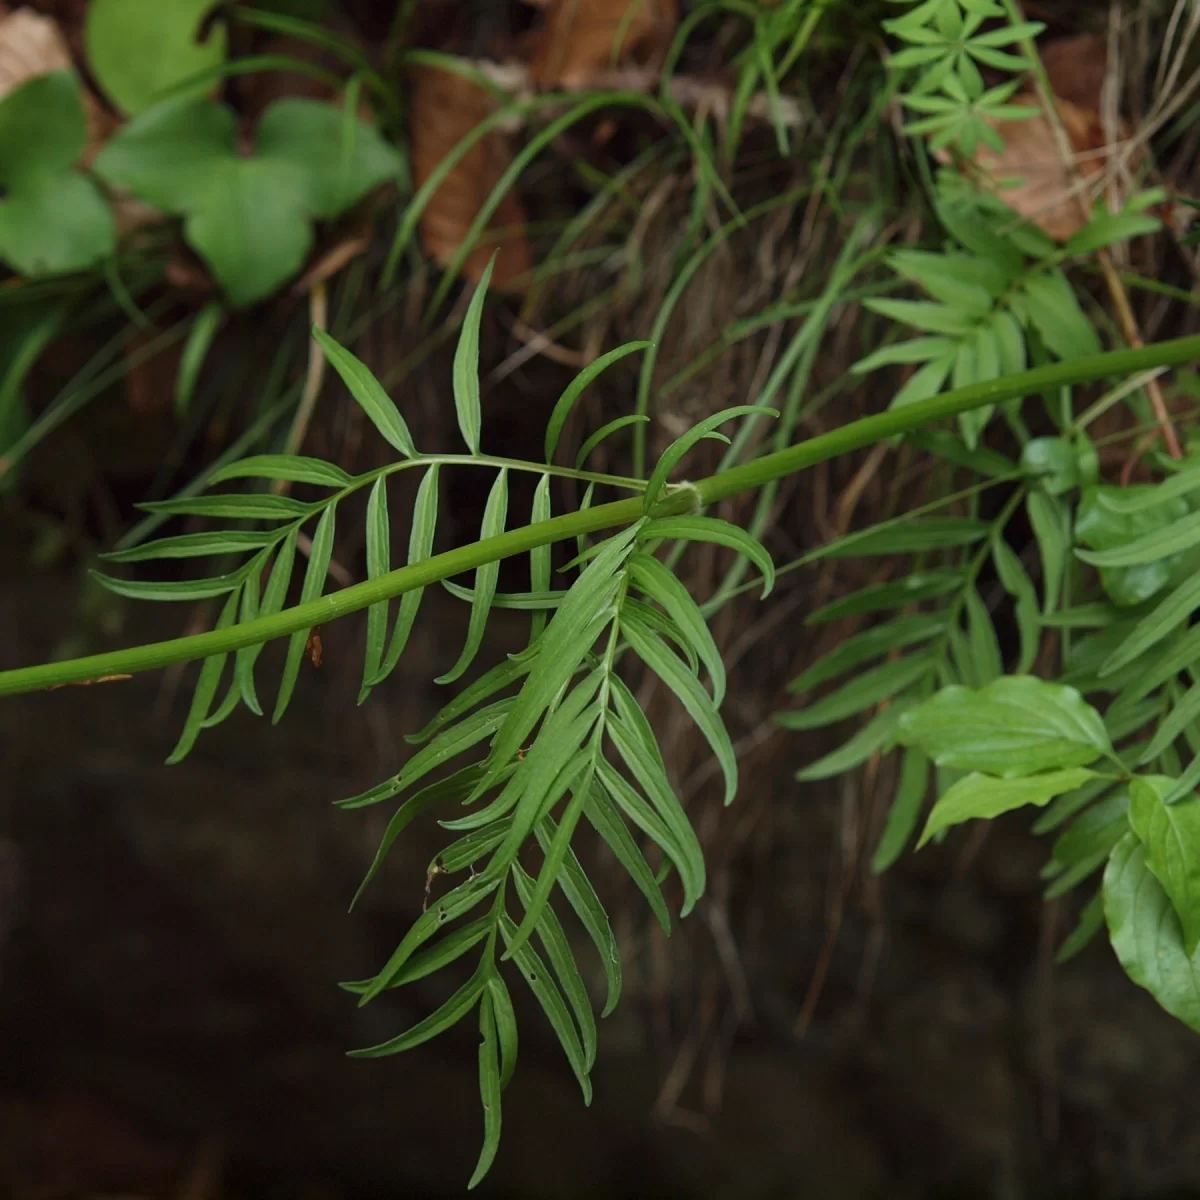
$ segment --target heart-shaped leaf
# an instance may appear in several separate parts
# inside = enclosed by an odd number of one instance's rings
[[[237,121],[231,109],[202,100],[185,98],[156,106],[128,124],[109,143],[95,161],[97,173],[166,211],[184,215],[186,240],[199,253],[237,306],[247,306],[269,295],[300,268],[312,244],[312,219],[330,219],[400,170],[400,155],[371,128],[356,118],[315,100],[289,99],[277,102],[261,117],[252,158],[237,154]]]
[[[58,71],[32,78],[0,101],[0,256],[22,274],[34,276],[85,269],[111,253],[116,241],[111,209],[91,181],[73,167],[86,142],[86,122],[78,81],[71,71]]]
[[[216,23],[204,41],[199,40],[200,27],[208,13],[217,5],[215,0],[94,0],[88,9],[84,34],[89,66],[103,89],[122,111],[130,116],[148,108],[164,91],[224,61],[226,50],[226,33],[223,25]],[[202,91],[212,84],[200,84]]]

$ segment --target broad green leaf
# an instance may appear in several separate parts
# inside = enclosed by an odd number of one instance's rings
[[[799,730],[814,729],[845,719],[896,695],[928,676],[936,667],[937,657],[927,652],[908,657],[904,657],[883,663],[858,675],[836,691],[803,709],[773,714],[774,720],[784,728]]]
[[[1016,778],[998,778],[973,772],[953,785],[935,804],[918,844],[918,849],[944,829],[968,820],[995,817],[1012,810],[1029,805],[1043,806],[1055,797],[1080,786],[1094,776],[1092,772],[1080,766],[1066,769]]]
[[[324,331],[314,326],[311,335],[339,376],[352,396],[366,414],[382,437],[405,459],[417,457],[417,451],[406,422],[397,407],[374,376],[360,360]]]
[[[314,533],[300,599],[301,604],[317,599],[321,595],[332,554],[335,532],[336,501],[325,509]],[[278,723],[287,707],[293,692],[310,632],[303,629],[291,635],[271,723]]]
[[[573,850],[568,846],[561,862],[562,868],[557,879],[557,883],[593,942],[600,957],[607,984],[607,998],[601,1016],[607,1016],[616,1008],[622,988],[623,975],[618,945],[604,908]],[[543,851],[552,844],[557,832],[554,822],[549,816],[543,818],[534,831]],[[597,792],[594,774],[590,778],[589,796]]]
[[[859,765],[876,752],[890,749],[894,743],[896,730],[900,718],[911,704],[903,700],[897,700],[875,716],[871,721],[840,747],[797,772],[795,778],[801,782],[828,778],[841,774]]]
[[[969,545],[983,538],[990,528],[987,522],[973,518],[935,517],[917,518],[907,517],[902,519],[847,535],[809,554],[809,561],[857,556],[920,553]]]
[[[486,977],[482,971],[477,971],[471,978],[434,1012],[401,1034],[376,1045],[348,1052],[349,1056],[355,1058],[371,1058],[387,1056],[411,1049],[431,1039],[454,1025],[476,1006],[486,985]]]
[[[330,487],[341,488],[353,483],[353,477],[336,465],[322,460],[308,457],[281,454],[248,456],[224,467],[210,475],[207,481],[210,486],[234,478],[256,477],[307,483]]]
[[[925,600],[939,598],[960,590],[963,580],[963,571],[952,568],[913,572],[893,583],[872,585],[825,605],[809,614],[804,623],[810,625],[825,623],[851,616],[887,611]],[[947,619],[938,617],[924,617],[919,619],[937,620],[939,632],[945,629]]]
[[[1027,275],[1020,287],[1029,317],[1047,346],[1062,360],[1084,358],[1100,353],[1101,347],[1094,326],[1081,309],[1074,290],[1060,269]]]
[[[605,788],[597,779],[591,788],[585,810],[585,815],[646,899],[663,932],[669,936],[671,929],[669,912],[654,874],[641,851],[612,802]]]
[[[649,514],[665,489],[669,475],[676,465],[696,443],[723,424],[740,416],[763,415],[779,417],[778,410],[758,405],[742,405],[730,407],[702,420],[670,444],[662,453],[652,472],[643,496],[644,511]]]
[[[498,976],[489,975],[480,1005],[480,1025],[481,1041],[478,1051],[478,1064],[481,1100],[484,1116],[484,1138],[479,1157],[468,1184],[468,1190],[472,1190],[485,1178],[493,1163],[498,1150],[501,1133],[501,1096],[502,1086],[497,1029],[499,1012],[504,1013],[505,1028],[515,1048],[516,1025],[507,991]],[[505,1066],[506,1071],[511,1073],[510,1061],[515,1052],[510,1050]]]
[[[457,662],[448,672],[434,680],[440,684],[452,683],[462,676],[473,661],[481,645],[499,574],[499,559],[476,568],[474,594],[465,644]],[[490,491],[482,520],[480,535],[481,540],[496,536],[503,532],[507,515],[508,497],[508,468],[501,468]]]
[[[930,761],[918,750],[910,748],[903,755],[895,794],[890,808],[885,826],[871,860],[871,871],[879,875],[897,860],[917,827],[928,789],[930,773]]]
[[[489,285],[496,257],[494,253],[473,294],[464,319],[454,358],[452,382],[458,423],[461,435],[471,454],[480,454],[480,438],[482,418],[479,373],[479,337],[483,306]]]
[[[234,554],[250,549],[259,549],[274,542],[279,536],[277,531],[222,530],[210,532],[178,535],[155,540],[122,550],[107,552],[98,557],[109,562],[137,562],[160,558],[169,559]]]
[[[1064,247],[1064,253],[1070,256],[1089,254],[1096,250],[1112,244],[1159,231],[1162,223],[1156,218],[1145,213],[1128,212],[1111,213],[1098,206],[1096,212],[1089,224],[1072,236]]]
[[[223,653],[204,658],[184,727],[177,743],[166,761],[169,766],[182,761],[194,744],[208,712],[228,655]],[[235,622],[239,599],[239,590],[234,590],[228,597],[213,628],[220,629],[230,628]]]
[[[1113,851],[1104,875],[1103,891],[1105,914],[1114,951],[1130,979],[1148,990],[1164,1009],[1200,1033],[1200,954],[1185,951],[1182,927],[1170,899],[1149,868],[1146,849],[1134,833],[1128,833]]]
[[[1100,551],[1077,550],[1076,555],[1083,561],[1098,567],[1128,567],[1151,563],[1191,550],[1200,544],[1200,512],[1168,519],[1171,523],[1156,529],[1124,545]]]
[[[20,274],[35,277],[87,269],[114,253],[116,237],[111,209],[92,181],[74,168],[87,140],[87,125],[78,78],[72,71],[62,70],[38,75],[19,84],[0,100],[0,256]]]
[[[929,640],[945,631],[946,621],[942,615],[917,614],[899,617],[847,638],[789,683],[788,691],[792,693],[805,692],[862,664],[896,649]]]
[[[87,10],[84,34],[88,64],[105,92],[126,116],[140,112],[176,85],[225,61],[226,37],[224,21],[213,22],[203,40],[198,36],[217,0],[175,0],[167,5],[158,0],[93,0]],[[212,84],[200,83],[195,91],[203,91]]]
[[[596,1025],[586,987],[573,958],[567,938],[553,909],[543,903],[536,925],[542,948],[558,980],[559,986],[574,1014],[584,1058],[585,1070],[590,1071],[595,1062],[596,1044]],[[512,875],[521,903],[528,911],[534,900],[534,883],[518,864],[514,863]],[[515,958],[523,943],[518,929],[506,941],[507,948],[505,958]]]
[[[954,365],[954,356],[950,355],[927,363],[917,370],[891,400],[889,408],[900,408],[932,397],[940,391]]]
[[[248,493],[186,497],[162,501],[140,503],[136,506],[148,512],[170,515],[189,515],[240,519],[287,520],[308,514],[313,507],[288,497],[262,493]]]
[[[542,959],[530,945],[526,944],[513,955],[517,965],[548,1019],[560,1043],[582,1090],[585,1104],[590,1104],[592,1092],[585,1056],[569,1012]],[[502,915],[500,924],[501,936],[507,945],[517,930],[510,918]]]
[[[1098,777],[1076,791],[1057,798],[1031,826],[1032,832],[1038,836],[1051,832],[1066,822],[1113,787],[1113,780],[1106,778]]]
[[[646,341],[637,341],[622,345],[596,359],[585,367],[572,381],[558,399],[547,423],[544,443],[545,463],[551,464],[564,425],[575,403],[586,388],[611,365],[630,354],[650,347],[653,343]]]
[[[713,689],[713,705],[719,708],[725,693],[725,671],[720,652],[710,632],[700,609],[679,579],[658,560],[648,555],[636,553],[629,560],[629,567],[634,581],[647,597],[662,605],[709,672]]]
[[[1173,790],[1176,780],[1166,776],[1133,777],[1130,786],[1129,822],[1145,849],[1146,864],[1170,899],[1182,929],[1184,953],[1191,957],[1200,943],[1200,797],[1193,795],[1169,806],[1164,800]]]
[[[677,516],[651,519],[643,526],[640,537],[641,541],[671,540],[707,542],[725,546],[748,558],[759,570],[765,580],[761,597],[766,598],[774,584],[775,572],[772,560],[760,543],[738,526],[716,518],[697,516]]]
[[[417,492],[411,525],[407,564],[412,565],[428,558],[432,551],[438,513],[438,464],[434,463],[425,472]],[[367,681],[374,686],[387,677],[395,667],[407,645],[424,593],[424,587],[410,589],[401,596],[399,609],[386,655],[377,673]]]
[[[380,474],[372,488],[368,501],[366,519],[366,555],[368,579],[376,579],[390,572],[390,528],[387,495],[387,477]],[[358,698],[359,705],[364,702],[370,691],[370,682],[377,674],[382,660],[387,633],[389,600],[385,599],[369,606],[367,616],[363,679]]]
[[[1081,767],[1112,751],[1101,715],[1073,689],[1028,676],[1005,676],[978,690],[957,686],[946,687],[902,718],[897,737],[902,744],[918,747],[938,765],[968,771],[985,771],[1010,779],[1054,768]]]
[[[724,804],[731,804],[736,793],[738,773],[734,748],[714,703],[694,676],[688,672],[678,658],[657,638],[623,616],[620,622],[621,630],[633,650],[677,697],[708,742],[720,764],[725,782]]]
[[[1023,446],[1021,457],[1021,469],[1050,495],[1059,495],[1070,491],[1079,485],[1079,469],[1075,448],[1066,439],[1059,437],[1042,437],[1032,439]]]
[[[1042,563],[1044,592],[1043,613],[1053,613],[1059,604],[1069,544],[1068,519],[1061,502],[1043,492],[1035,490],[1029,493],[1026,502],[1027,513],[1038,545]]]
[[[1099,489],[1098,496],[1099,502],[1113,513],[1127,515],[1164,506],[1179,498],[1195,497],[1195,493],[1200,489],[1200,466],[1191,465],[1163,482],[1151,485],[1133,485],[1124,488],[1110,487]],[[1190,505],[1181,511],[1188,512]]]

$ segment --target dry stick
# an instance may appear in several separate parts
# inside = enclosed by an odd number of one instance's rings
[[[1022,49],[1034,65],[1034,78],[1042,110],[1051,129],[1063,167],[1079,188],[1073,195],[1085,223],[1091,215],[1082,194],[1085,183],[1080,172],[1075,152],[1051,90],[1045,69],[1032,39],[1026,37],[1022,42]],[[1126,290],[1114,266],[1108,248],[1099,248],[1096,255],[1124,337],[1131,348],[1142,348],[1144,344]],[[1160,388],[1155,380],[1147,381],[1146,388],[1164,444],[1170,456],[1176,460],[1182,457],[1181,448]],[[1010,18],[1015,25],[1024,19],[1019,0],[1005,0]]]

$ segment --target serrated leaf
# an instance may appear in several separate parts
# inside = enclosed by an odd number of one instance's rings
[[[998,778],[973,772],[953,785],[935,804],[918,844],[918,849],[944,829],[971,819],[991,818],[1027,805],[1043,806],[1056,796],[1078,787],[1093,777],[1094,773],[1081,766],[1057,771],[1014,778]]]
[[[798,730],[819,728],[854,715],[899,693],[929,675],[936,666],[937,656],[925,653],[888,661],[860,674],[834,692],[811,705],[800,710],[774,713],[774,720],[784,728]]]
[[[474,594],[465,644],[457,662],[448,672],[436,678],[435,682],[442,684],[452,683],[462,676],[473,661],[481,646],[499,574],[499,559],[476,568]],[[503,532],[507,516],[508,498],[508,468],[501,468],[490,490],[481,525],[480,540],[494,537]],[[484,287],[486,280],[479,287]]]
[[[1052,831],[1066,822],[1113,787],[1113,780],[1106,778],[1098,777],[1076,791],[1057,798],[1042,815],[1037,818],[1031,827],[1031,831],[1039,836]]]
[[[1127,834],[1114,848],[1104,875],[1103,891],[1105,914],[1113,949],[1130,979],[1150,992],[1164,1009],[1195,1030],[1200,1032],[1200,954],[1186,952],[1180,923],[1169,898],[1149,868],[1145,847],[1134,833]]]
[[[332,554],[335,534],[335,522],[336,502],[330,504],[322,514],[313,537],[300,598],[301,604],[313,601],[321,595]],[[271,723],[277,723],[281,718],[291,698],[307,643],[309,631],[301,630],[291,635]]]
[[[494,253],[473,293],[464,319],[454,358],[452,379],[456,411],[460,432],[471,454],[480,454],[480,436],[482,419],[479,374],[479,335],[483,307],[496,259]]]
[[[897,860],[917,827],[928,788],[930,773],[930,761],[918,750],[910,748],[903,755],[896,790],[883,831],[871,860],[872,873],[881,874]]]
[[[761,544],[738,526],[716,518],[697,516],[678,516],[650,519],[641,530],[641,541],[666,540],[698,541],[722,545],[749,559],[761,572],[764,582],[762,597],[766,597],[774,586],[775,572],[773,562]]]
[[[236,478],[264,478],[306,483],[322,486],[341,488],[353,483],[353,477],[336,465],[318,459],[293,455],[271,455],[249,456],[221,468],[207,478],[208,486]]]
[[[1081,767],[1112,751],[1101,715],[1073,689],[1028,676],[1005,676],[978,690],[957,686],[946,687],[902,718],[897,737],[902,744],[918,747],[938,765],[968,771],[987,771],[1010,779],[1053,768]]]
[[[412,565],[428,558],[432,551],[438,512],[438,463],[430,466],[422,478],[415,501],[410,536],[407,565]],[[395,667],[407,645],[424,593],[424,586],[403,592],[387,653],[378,670],[368,681],[373,687],[387,678]]]
[[[736,795],[738,772],[734,748],[714,703],[697,680],[686,670],[681,662],[659,639],[622,616],[620,623],[621,631],[638,657],[662,680],[681,702],[711,747],[720,764],[725,782],[724,804],[729,805]]]
[[[418,454],[407,425],[396,406],[375,377],[359,359],[323,330],[314,325],[311,334],[354,398],[383,438],[405,459],[415,458]]]

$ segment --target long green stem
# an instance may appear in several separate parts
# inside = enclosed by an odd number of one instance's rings
[[[315,600],[226,629],[66,661],[0,672],[0,695],[11,695],[109,676],[156,669],[254,645],[319,625],[414,589],[540,546],[628,524],[643,515],[642,497],[634,497],[547,520],[460,547]],[[664,505],[668,512],[696,502],[705,505],[752,489],[849,452],[911,431],[927,423],[1052,388],[1128,374],[1160,366],[1177,366],[1200,357],[1200,335],[1133,349],[1112,352],[967,386],[923,401],[866,418],[672,491]]]

